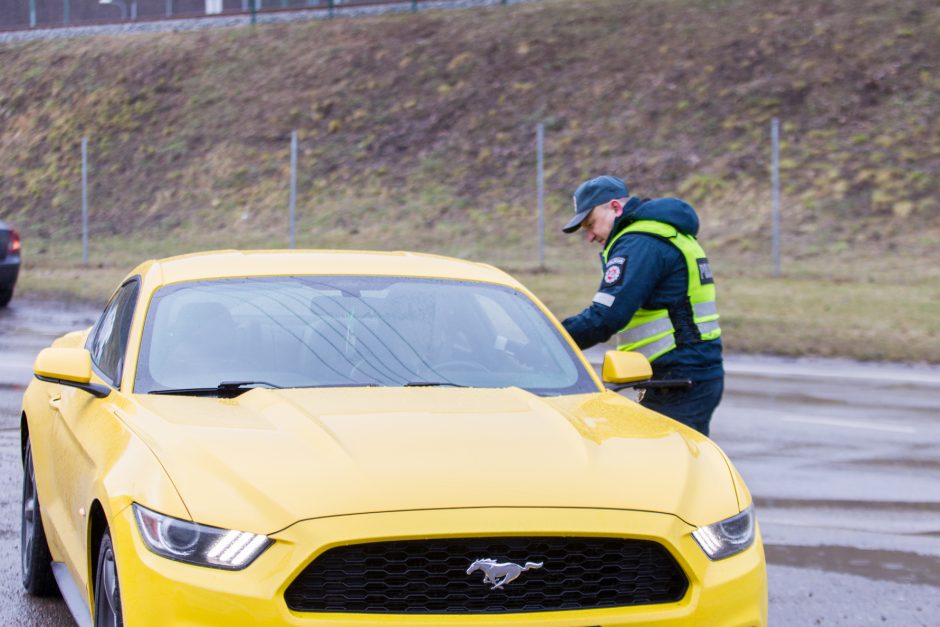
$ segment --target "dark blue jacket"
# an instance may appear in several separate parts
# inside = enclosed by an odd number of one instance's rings
[[[617,275],[613,283],[603,278],[594,302],[579,314],[563,321],[564,326],[581,349],[606,341],[626,325],[640,307],[648,309],[668,309],[677,333],[677,347],[654,361],[652,365],[655,379],[687,378],[696,381],[723,377],[721,339],[702,341],[695,330],[688,298],[688,271],[685,259],[676,246],[657,236],[643,233],[628,233],[617,240],[608,254],[608,260],[616,260],[622,272],[606,274],[608,278]],[[654,220],[667,223],[690,235],[698,235],[699,221],[694,209],[687,203],[676,198],[640,199],[633,197],[626,203],[623,214],[614,222],[609,241],[635,220]]]

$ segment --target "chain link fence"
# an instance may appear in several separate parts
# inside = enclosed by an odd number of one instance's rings
[[[414,10],[441,3],[430,0],[16,0],[0,3],[0,30],[8,31],[57,28],[75,26],[218,16],[251,16],[289,11],[325,11],[332,16],[333,12],[357,8],[376,7],[395,5]],[[509,0],[499,0],[499,3],[506,4]]]

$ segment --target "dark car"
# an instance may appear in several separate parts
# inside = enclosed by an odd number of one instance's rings
[[[0,220],[0,307],[5,307],[11,299],[18,276],[21,258],[21,248],[20,237],[17,231]]]

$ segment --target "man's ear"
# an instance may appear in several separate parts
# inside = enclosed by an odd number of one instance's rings
[[[618,200],[615,199],[611,201],[611,206],[613,209],[616,217],[622,216],[624,205]]]

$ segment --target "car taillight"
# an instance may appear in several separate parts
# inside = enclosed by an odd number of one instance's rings
[[[12,255],[19,254],[21,247],[20,236],[16,230],[11,230],[10,235],[7,254]]]

